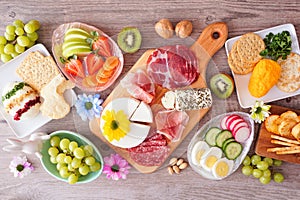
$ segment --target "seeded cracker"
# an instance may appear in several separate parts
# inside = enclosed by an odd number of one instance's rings
[[[51,56],[44,57],[40,52],[36,51],[37,52],[32,52],[28,54],[28,55],[18,67],[16,70],[16,72],[23,81],[27,83],[32,87],[39,92],[40,92],[43,87],[53,79],[56,75],[60,74],[60,73],[56,65],[56,64]]]

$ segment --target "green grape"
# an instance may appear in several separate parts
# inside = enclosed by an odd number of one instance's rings
[[[57,163],[56,167],[58,171],[62,168],[68,166],[64,163]]]
[[[48,154],[53,157],[56,157],[58,155],[59,151],[56,147],[50,147],[48,150]]]
[[[99,162],[95,162],[93,165],[89,166],[91,171],[93,172],[97,171],[101,168],[101,164]]]
[[[73,158],[72,163],[71,161],[71,166],[75,169],[79,168],[79,167],[81,163],[81,159]]]
[[[80,159],[84,158],[85,154],[83,149],[81,148],[75,148],[73,152],[74,156],[79,159]]]
[[[86,157],[84,161],[85,161],[86,164],[90,166],[94,164],[96,161],[94,157],[90,156],[88,157]]]
[[[50,162],[54,164],[55,164],[59,163],[56,161],[56,157],[50,157]]]
[[[18,36],[17,38],[17,42],[20,46],[27,47],[30,43],[30,41],[28,37],[23,35],[24,36]]]
[[[265,170],[268,169],[269,166],[267,162],[265,161],[260,161],[258,162],[256,167],[261,170]]]
[[[19,53],[23,53],[25,51],[25,47],[20,46],[19,44],[15,44],[15,52]]]
[[[70,164],[72,161],[72,157],[71,156],[67,156],[64,158],[64,162],[68,164]]]
[[[13,57],[9,54],[7,54],[3,53],[2,55],[1,53],[1,61],[5,63],[11,60],[12,58]]]
[[[71,163],[67,165],[69,166],[67,166],[69,171],[75,171],[75,167],[74,169],[71,164]]]
[[[18,56],[19,54],[20,56],[20,54],[14,51],[15,52],[11,53],[12,58],[14,58]]]
[[[257,165],[258,162],[261,161],[261,157],[258,155],[252,155],[251,160],[252,165]]]
[[[32,47],[35,43],[35,42],[30,40],[28,47],[27,45],[28,48]]]
[[[69,143],[69,148],[72,153],[78,146],[78,143],[75,141],[73,141]]]
[[[70,176],[70,172],[69,172],[67,167],[65,166],[66,167],[62,167],[59,171],[60,176],[63,178],[68,178]]]
[[[31,41],[36,41],[38,39],[38,35],[37,32],[32,32],[34,33],[28,33],[27,36]]]
[[[4,38],[5,37],[7,41],[11,41],[15,40],[15,35],[11,35],[5,32],[4,34]]]
[[[272,158],[268,158],[266,157],[262,160],[267,162],[269,166],[272,166],[273,164],[273,159]]]
[[[65,138],[61,140],[59,146],[63,151],[66,150],[70,149],[69,148],[69,146],[70,140],[66,138]]]
[[[79,173],[82,175],[87,175],[89,173],[90,169],[87,165],[83,164],[79,167]]]
[[[64,163],[64,160],[66,156],[67,155],[63,153],[59,153],[56,158],[57,162],[60,163]]]
[[[267,169],[263,171],[263,176],[267,177],[271,177],[271,170],[269,169]]]
[[[24,31],[22,27],[17,27],[15,30],[15,34],[19,36],[24,35],[25,32]]]
[[[275,166],[281,166],[282,162],[281,160],[274,159],[273,164]]]
[[[8,45],[7,43],[4,47],[4,53],[6,54],[10,54],[14,52],[15,50],[13,44],[8,43]]]
[[[0,36],[0,44],[5,45],[7,42],[6,38],[4,36]]]
[[[4,54],[4,49],[5,45],[1,44],[0,45],[0,54]]]
[[[261,178],[259,177],[263,176],[263,172],[261,170],[257,169],[253,169],[252,175],[256,178]]]
[[[14,26],[23,28],[24,26],[24,24],[22,20],[16,19],[13,23]]]
[[[35,31],[39,29],[40,27],[40,22],[37,20],[33,20],[35,19],[31,20],[27,23],[30,24],[32,24],[34,27]]]
[[[269,184],[271,180],[271,177],[267,177],[263,176],[259,178],[259,179],[262,184]]]
[[[76,174],[72,173],[68,178],[68,183],[71,184],[75,184],[78,180],[78,176]]]
[[[10,35],[14,35],[15,33],[16,27],[12,25],[7,25],[6,28],[6,33],[8,33]]]
[[[252,174],[253,168],[252,166],[243,166],[242,169],[242,173],[247,176],[250,176]]]
[[[251,164],[251,158],[247,155],[243,161],[243,165],[245,165],[246,166]]]
[[[284,177],[283,174],[279,173],[280,172],[275,172],[273,176],[273,178],[276,183],[280,183],[284,181]]]
[[[85,145],[84,147],[84,151],[86,156],[91,156],[93,153],[93,147],[90,145]]]
[[[50,141],[50,145],[54,147],[58,147],[60,142],[60,138],[58,136],[54,136],[52,137],[51,137]]]
[[[34,25],[29,23],[27,23],[26,25],[25,23],[24,29],[26,33],[32,33],[36,31]]]

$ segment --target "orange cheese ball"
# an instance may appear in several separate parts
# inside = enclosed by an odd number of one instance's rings
[[[279,64],[275,61],[268,59],[261,59],[256,65],[253,71],[248,85],[248,89],[251,95],[255,97],[259,98],[263,96],[277,83],[279,78],[280,78],[281,68]]]

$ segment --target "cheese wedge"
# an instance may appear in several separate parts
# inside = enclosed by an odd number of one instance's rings
[[[134,112],[130,119],[130,121],[141,122],[148,123],[152,123],[153,121],[153,116],[152,111],[149,105],[142,101],[141,102],[137,108]]]

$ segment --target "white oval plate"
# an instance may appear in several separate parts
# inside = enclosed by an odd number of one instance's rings
[[[199,141],[204,141],[205,135],[210,128],[213,127],[220,127],[221,120],[226,116],[235,114],[241,116],[248,124],[250,128],[251,132],[250,136],[249,137],[245,143],[241,143],[243,147],[243,151],[242,152],[238,158],[234,160],[234,164],[233,168],[231,172],[228,176],[236,171],[246,156],[250,149],[254,136],[254,123],[249,114],[242,112],[230,112],[232,113],[227,113],[219,115],[213,118],[208,122],[201,127],[195,134],[188,146],[187,155],[189,163],[193,170],[205,178],[213,180],[220,180],[222,179],[214,177],[211,173],[205,170],[200,166],[194,165],[191,158],[192,150],[195,144]],[[223,156],[224,158],[224,152],[223,154],[222,158]]]

